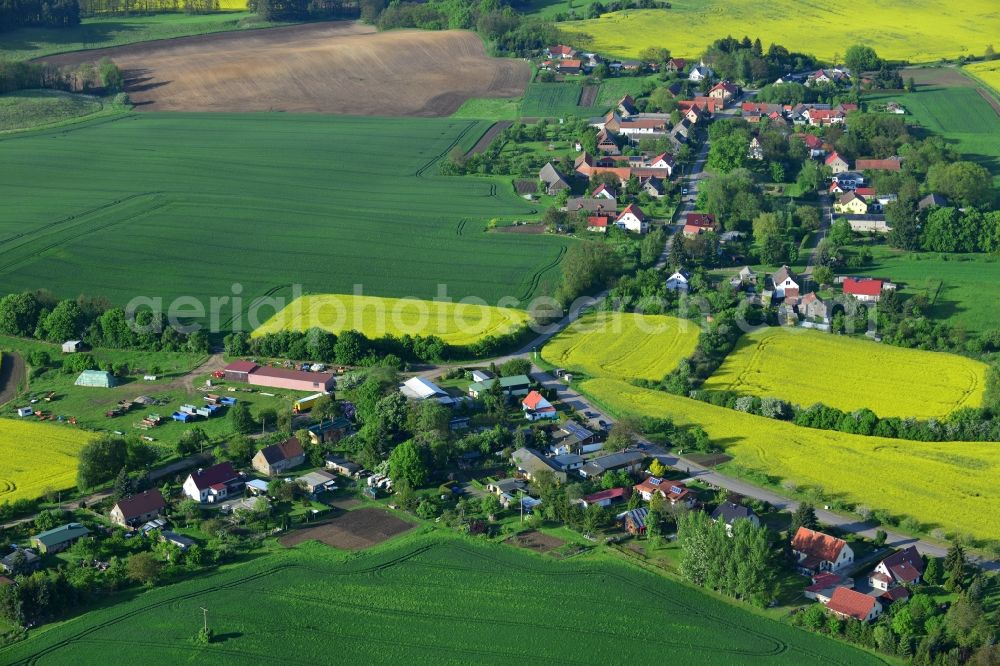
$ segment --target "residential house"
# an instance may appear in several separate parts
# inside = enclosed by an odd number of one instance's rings
[[[801,316],[808,320],[818,320],[824,323],[829,322],[832,312],[831,307],[814,292],[810,292],[801,299],[798,306],[798,311]]]
[[[587,232],[606,233],[608,229],[613,223],[614,218],[609,216],[587,216]]]
[[[808,149],[812,158],[822,157],[826,152],[822,139],[813,134],[803,133],[798,134],[793,135],[802,141]]]
[[[308,427],[307,430],[312,444],[318,444],[326,442],[335,442],[339,441],[350,434],[352,427],[350,421],[343,417],[337,417]]]
[[[675,73],[682,73],[686,66],[686,60],[682,58],[670,58],[664,66],[664,71]]]
[[[772,277],[774,296],[778,298],[798,298],[800,291],[800,286],[797,278],[787,265],[781,267]]]
[[[302,483],[311,495],[316,495],[326,491],[335,490],[337,487],[336,483],[337,477],[333,474],[323,470],[317,470],[296,478],[296,482]]]
[[[860,215],[868,213],[868,204],[863,197],[859,196],[855,191],[848,191],[836,200],[833,207],[835,212]]]
[[[671,176],[675,165],[675,158],[669,153],[660,153],[649,160],[646,166],[655,169],[662,169],[666,171],[667,177]]]
[[[881,615],[883,608],[881,603],[874,597],[845,587],[836,587],[830,600],[826,605],[827,609],[840,618],[849,618],[864,622],[870,622],[876,619]]]
[[[852,296],[859,301],[864,302],[877,302],[881,299],[881,294],[884,288],[884,284],[882,280],[871,278],[858,278],[848,277],[843,280],[842,286],[844,295]]]
[[[807,574],[823,571],[838,572],[854,563],[854,554],[851,548],[844,540],[804,527],[799,527],[791,542],[791,547],[797,558],[797,566],[799,570]]]
[[[513,496],[522,491],[527,490],[527,484],[523,479],[513,478],[506,478],[486,484],[487,491],[498,496],[508,495]]]
[[[602,449],[602,443],[598,441],[598,435],[578,423],[571,421],[565,421],[553,435],[548,449],[554,454],[583,453],[590,453]]]
[[[708,92],[708,96],[715,99],[721,100],[723,107],[727,106],[730,101],[741,93],[739,87],[728,81],[723,81],[712,87]]]
[[[573,75],[582,73],[583,69],[583,62],[579,59],[563,59],[556,62],[556,69],[559,73]]]
[[[468,395],[473,398],[478,399],[498,382],[501,390],[504,395],[511,396],[522,396],[527,395],[530,390],[531,381],[529,377],[525,375],[515,375],[496,379],[489,379],[479,382],[475,382],[470,385],[468,389]]]
[[[948,199],[942,195],[935,193],[931,193],[921,199],[918,203],[918,209],[922,211],[928,208],[935,207],[948,207]]]
[[[516,450],[511,454],[512,459],[522,477],[532,481],[541,472],[551,472],[559,483],[565,483],[567,478],[566,473],[560,469],[549,459],[536,450],[523,447]]]
[[[621,155],[621,150],[615,135],[605,127],[600,130],[597,137],[597,150],[601,153],[606,155],[615,156]]]
[[[704,80],[713,78],[715,74],[713,70],[702,61],[701,61],[696,65],[692,66],[688,76],[689,81],[699,82]]]
[[[88,529],[79,523],[71,522],[43,532],[31,537],[30,541],[32,546],[42,554],[51,553],[57,553],[67,549],[80,539],[90,533]]]
[[[715,231],[717,224],[716,216],[714,214],[698,213],[687,213],[685,220],[685,224],[683,228],[683,234],[688,237],[694,237],[709,231]]]
[[[805,597],[819,602],[824,605],[828,604],[837,588],[842,587],[853,589],[854,585],[853,579],[847,578],[839,574],[828,572],[821,572],[811,576],[812,583],[804,589],[803,593]]]
[[[558,195],[561,191],[571,189],[569,182],[566,179],[559,171],[552,162],[548,162],[539,172],[539,179],[544,183],[546,193],[551,196]]]
[[[734,277],[730,279],[730,285],[736,288],[751,286],[756,286],[758,281],[758,275],[748,266],[744,266],[740,270]]]
[[[749,147],[747,155],[749,159],[760,161],[764,159],[764,152],[762,144],[757,136],[752,137]]]
[[[38,569],[41,567],[41,557],[31,549],[25,548],[16,548],[12,552],[0,559],[0,569],[7,573],[15,576],[29,573]]]
[[[572,198],[567,200],[566,210],[569,212],[574,212],[578,213],[583,212],[595,216],[617,216],[617,206],[614,202],[603,199],[596,199],[584,197]]]
[[[662,179],[655,177],[650,177],[642,180],[641,187],[641,191],[648,195],[654,199],[658,199],[664,197],[666,191]]]
[[[628,488],[618,487],[600,491],[583,497],[579,502],[585,510],[591,506],[610,507],[611,505],[623,502],[627,500],[630,494]]]
[[[897,551],[880,562],[869,577],[869,584],[873,589],[885,592],[897,587],[920,584],[924,569],[924,561],[913,545],[905,549]]]
[[[858,159],[855,163],[855,171],[890,171],[897,172],[901,170],[901,158],[896,156],[885,159]]]
[[[625,470],[630,473],[639,472],[646,457],[642,452],[633,450],[622,451],[596,458],[585,464],[579,471],[580,475],[586,478],[597,478],[609,471]]]
[[[821,69],[811,73],[806,78],[805,85],[808,87],[818,84],[837,84],[847,82],[848,78],[846,71],[837,68],[830,69]]]
[[[624,230],[636,233],[645,234],[649,229],[649,223],[643,211],[635,204],[629,204],[617,217],[614,224]]]
[[[558,419],[558,414],[556,408],[537,391],[531,390],[522,401],[522,410],[527,420],[532,421],[536,421],[546,419]]]
[[[341,456],[329,454],[324,457],[325,467],[341,475],[356,479],[363,471],[363,467]]]
[[[113,507],[109,515],[113,522],[122,526],[131,526],[143,523],[162,514],[166,506],[165,501],[159,489],[152,489],[123,500],[119,500]]]
[[[549,47],[546,50],[547,54],[550,58],[567,59],[575,58],[577,52],[570,46],[560,44],[555,46]]]
[[[185,495],[199,502],[215,502],[223,499],[241,490],[244,484],[243,478],[228,461],[204,469],[200,469],[196,472],[189,474],[182,487]]]
[[[679,122],[672,127],[669,132],[670,137],[676,145],[684,144],[688,141],[693,123],[686,117],[682,117]]]
[[[189,537],[178,534],[172,531],[166,530],[168,531],[162,531],[159,538],[161,542],[165,542],[177,547],[182,552],[187,551],[191,546],[195,545],[195,541]]]
[[[692,509],[696,502],[696,495],[680,481],[671,481],[654,476],[650,476],[632,488],[646,501],[650,501],[657,494],[672,505],[682,505]]]
[[[81,340],[68,340],[62,343],[62,353],[76,353],[82,350],[83,344]]]
[[[826,166],[830,167],[833,174],[838,174],[847,172],[849,169],[849,165],[847,161],[840,157],[838,153],[835,151],[829,154],[825,159],[824,162]]]
[[[475,369],[471,371],[471,377],[473,382],[482,382],[490,379],[494,379],[498,376],[496,374],[488,370],[480,369]]]
[[[629,511],[625,513],[624,520],[625,527],[629,534],[636,536],[643,536],[646,532],[646,520],[648,516],[648,508],[644,507],[640,507]]]
[[[689,283],[691,275],[687,271],[679,270],[669,276],[665,285],[667,290],[686,293],[689,291],[690,287]]]
[[[817,127],[822,127],[839,124],[844,124],[846,119],[846,114],[838,110],[830,109],[808,108],[803,115],[809,125]]]
[[[845,171],[837,173],[833,176],[833,182],[840,186],[841,191],[845,192],[863,186],[865,181],[863,175],[856,172]]]
[[[734,522],[741,520],[745,520],[750,522],[756,527],[760,525],[760,520],[753,510],[740,504],[726,501],[722,503],[715,509],[711,515],[712,520],[716,522],[724,522],[728,536],[732,536]]]
[[[563,453],[551,457],[551,462],[561,470],[565,472],[575,471],[581,468],[585,463],[585,459],[580,455],[573,453]]]
[[[288,470],[303,464],[306,458],[304,450],[297,438],[292,437],[280,443],[271,445],[260,449],[251,461],[252,467],[261,474],[269,476],[279,475]]]
[[[635,105],[635,100],[630,95],[626,95],[618,101],[616,108],[618,113],[621,118],[626,119],[639,115],[639,111]]]
[[[592,198],[601,198],[613,201],[617,201],[617,194],[612,187],[605,183],[601,183],[592,193]]]

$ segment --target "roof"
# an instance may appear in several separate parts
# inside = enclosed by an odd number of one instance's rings
[[[513,387],[526,386],[530,385],[530,378],[525,374],[498,378],[501,388],[508,389]],[[469,390],[480,391],[488,389],[493,386],[497,379],[489,379],[477,382],[469,385]]]
[[[593,195],[595,196],[600,193],[606,192],[614,197],[616,194],[613,188],[612,188],[606,183],[602,183],[594,190]]]
[[[724,81],[719,83],[712,87],[711,91],[719,90],[723,90],[732,94],[736,94],[738,90],[735,85],[727,81]]]
[[[688,213],[686,216],[686,225],[691,225],[708,228],[709,227],[714,228],[716,223],[716,218],[714,214],[700,213]]]
[[[855,170],[861,171],[866,170],[880,170],[899,171],[901,168],[901,162],[899,157],[892,157],[887,159],[858,159],[855,163]]]
[[[638,451],[624,451],[603,456],[593,459],[582,468],[588,476],[594,476],[602,474],[606,471],[626,467],[640,462],[645,459],[645,455]]]
[[[641,222],[646,220],[646,217],[642,210],[635,204],[629,204],[618,216],[618,221],[628,214],[632,214]]]
[[[214,484],[222,482],[223,483],[236,479],[238,475],[232,464],[228,462],[224,462],[190,474],[190,478],[192,478],[196,487],[200,490],[208,488]]]
[[[520,469],[532,474],[542,470],[558,471],[551,462],[536,450],[523,447],[514,451],[511,455],[511,457]]]
[[[835,161],[839,161],[838,160],[847,164],[846,160],[840,157],[838,153],[835,151],[829,154],[825,159],[824,162],[828,165]]]
[[[302,481],[311,486],[317,486],[336,481],[336,476],[325,471],[321,470],[317,470],[308,473],[296,478],[296,481]]]
[[[557,62],[558,67],[563,68],[580,68],[582,65],[582,61],[578,59],[565,59],[558,63]]]
[[[931,193],[921,199],[918,204],[918,208],[922,210],[930,206],[945,207],[948,203],[947,199],[942,195],[935,193]]]
[[[246,486],[260,491],[266,492],[268,489],[268,483],[262,480],[258,479],[253,479],[247,482]]]
[[[905,599],[909,598],[909,591],[904,587],[898,586],[883,592],[879,597],[879,598],[884,600],[891,604],[893,602],[901,599]]]
[[[874,187],[858,187],[853,191],[859,196],[876,196],[877,192]]]
[[[527,484],[522,479],[512,478],[505,478],[490,484],[502,492],[507,493],[525,488]]]
[[[713,520],[722,520],[728,525],[733,524],[736,520],[745,519],[749,519],[756,514],[750,509],[742,505],[730,502],[725,502],[713,511],[711,516]]]
[[[858,296],[877,296],[881,294],[883,287],[883,281],[871,278],[862,278],[860,279],[849,277],[844,279],[843,284],[843,293]]]
[[[800,527],[792,539],[792,550],[817,558],[821,561],[835,562],[839,556],[841,551],[846,544],[844,540],[804,527]]]
[[[165,501],[159,489],[151,489],[127,499],[121,500],[115,505],[121,512],[125,520],[130,520],[134,518],[153,511],[159,511],[165,507]]]
[[[333,379],[334,375],[330,373],[311,372],[281,368],[267,367],[260,367],[250,374],[257,376],[270,377],[310,382],[314,384],[324,384],[328,383]]]
[[[610,226],[609,225],[614,218],[607,216],[587,216],[587,223],[588,227],[601,228]]]
[[[251,361],[241,360],[236,361],[232,362],[222,369],[225,371],[240,373],[249,373],[255,370],[259,366]]]
[[[863,621],[867,619],[869,614],[877,602],[874,597],[843,587],[837,587],[834,592],[827,606],[830,610]]]
[[[584,458],[577,454],[567,453],[554,456],[551,459],[555,464],[563,468],[582,465]]]
[[[922,558],[917,550],[913,545],[903,550],[897,551],[880,562],[892,575],[896,579],[904,583],[911,583],[920,578],[924,570],[924,563]]]
[[[555,184],[562,184],[568,186],[565,178],[552,162],[549,162],[544,165],[539,172],[539,179],[551,186]]]
[[[292,437],[280,443],[271,445],[263,448],[259,451],[269,465],[284,461],[299,456],[304,455],[304,451],[300,443],[297,438]]]
[[[840,196],[838,199],[838,203],[842,205],[846,205],[856,199],[864,201],[864,200],[853,191],[848,191]]]
[[[638,529],[644,528],[647,516],[648,516],[648,508],[644,507],[640,507],[629,511],[625,513],[625,520],[633,525]]]
[[[445,396],[448,394],[431,381],[421,377],[411,377],[404,382],[400,387],[400,391],[407,397],[418,399],[424,399],[432,397],[436,395]]]
[[[805,589],[810,592],[818,592],[831,587],[840,583],[844,580],[842,576],[838,574],[830,572],[821,572],[812,578],[813,583]]]
[[[48,548],[89,534],[89,530],[81,524],[73,522],[43,532],[31,538]]]
[[[775,272],[772,278],[775,285],[783,283],[786,279],[790,279],[796,281],[795,275],[787,265],[783,266]]]
[[[575,437],[582,441],[591,437],[595,434],[594,433],[581,425],[571,421],[567,421],[560,426],[560,430],[566,433],[567,435]]]
[[[361,465],[353,462],[341,456],[333,455],[328,455],[324,457],[324,461],[329,464],[335,465],[351,472],[358,471],[362,469]]]
[[[627,495],[626,488],[622,487],[613,488],[604,490],[585,496],[582,498],[584,502],[589,504],[599,502],[605,500],[624,499]]]
[[[536,390],[531,390],[522,401],[522,405],[530,409],[543,409],[552,405]]]

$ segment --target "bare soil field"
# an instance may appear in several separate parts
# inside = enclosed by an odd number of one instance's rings
[[[3,353],[0,363],[0,405],[4,404],[12,400],[16,397],[19,385],[23,382],[26,376],[25,363],[20,355],[12,353]]]
[[[976,82],[961,73],[960,69],[953,67],[918,67],[904,69],[901,73],[904,79],[913,77],[916,87],[976,87]]]
[[[591,107],[596,104],[599,90],[600,90],[600,86],[596,85],[588,85],[583,88],[578,104],[579,107]]]
[[[504,130],[514,125],[512,121],[498,121],[492,125],[466,154],[467,157],[484,152],[498,135]]]
[[[511,537],[506,541],[508,544],[524,548],[543,554],[551,551],[564,545],[565,541],[556,537],[533,530],[517,535]]]
[[[57,65],[76,65],[110,56],[126,74],[126,89],[137,109],[158,111],[250,112],[255,111],[309,112],[385,116],[448,116],[470,97],[518,97],[524,94],[531,68],[523,61],[487,57],[480,38],[468,31],[394,31],[376,34],[372,27],[351,21],[294,26],[257,31],[221,33],[58,55],[42,60]]]
[[[366,508],[347,512],[339,517],[313,527],[295,531],[279,540],[282,545],[290,547],[309,540],[316,540],[333,547],[348,550],[358,550],[374,546],[411,529],[415,526],[382,509]]]

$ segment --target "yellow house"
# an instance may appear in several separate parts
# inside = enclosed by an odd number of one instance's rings
[[[853,214],[866,214],[868,211],[868,205],[865,200],[852,191],[844,194],[834,203],[834,211],[838,213]]]

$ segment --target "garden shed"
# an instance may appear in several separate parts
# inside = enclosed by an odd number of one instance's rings
[[[84,370],[78,377],[75,382],[76,386],[96,387],[109,388],[116,386],[116,381],[113,375],[109,372],[96,370]]]

